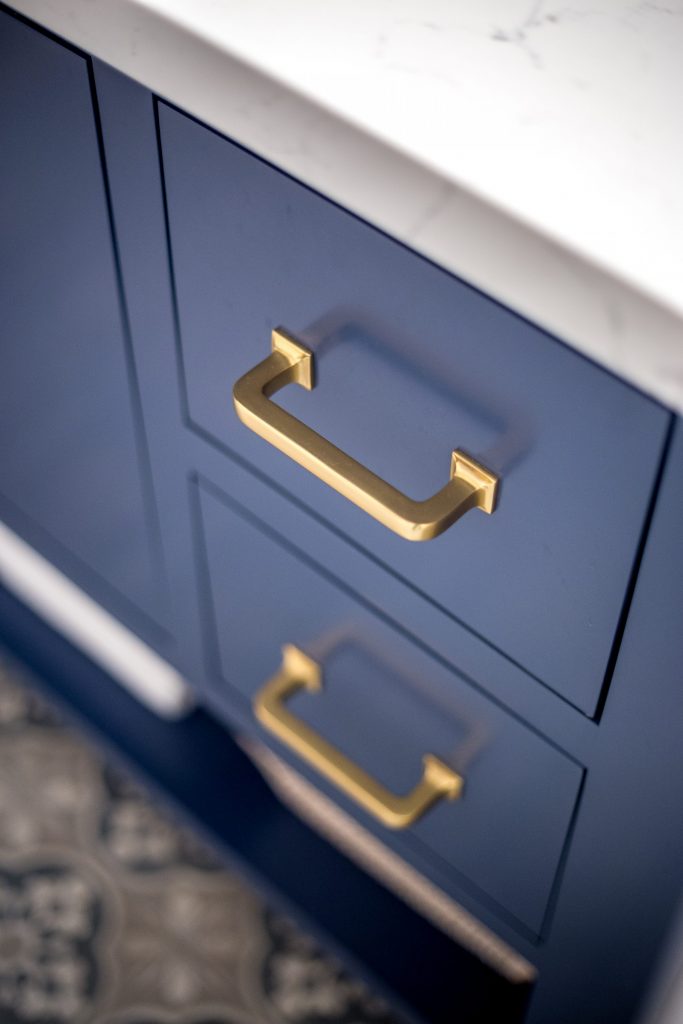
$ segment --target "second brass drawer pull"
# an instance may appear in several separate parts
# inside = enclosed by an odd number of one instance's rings
[[[254,713],[262,724],[387,827],[398,829],[406,827],[418,819],[439,799],[456,800],[462,792],[463,780],[460,775],[431,753],[423,756],[423,777],[410,792],[404,795],[396,795],[384,787],[286,708],[285,701],[298,690],[320,691],[323,687],[321,666],[294,645],[284,645],[281,669],[263,687],[254,699]]]
[[[288,383],[296,383],[311,391],[314,385],[314,353],[280,328],[272,331],[272,353],[235,383],[233,391],[235,409],[241,421],[252,430],[399,535],[409,540],[422,541],[438,536],[470,509],[479,508],[490,514],[494,510],[498,480],[495,475],[458,449],[452,452],[450,479],[442,489],[426,500],[416,501],[399,491],[283,409],[268,399]]]

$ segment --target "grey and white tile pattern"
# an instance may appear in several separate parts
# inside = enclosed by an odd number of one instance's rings
[[[289,922],[267,908],[250,888],[219,865],[201,843],[152,804],[145,794],[64,726],[32,693],[20,669],[0,656],[0,1023],[7,1024],[301,1024],[390,1024],[389,1009]]]

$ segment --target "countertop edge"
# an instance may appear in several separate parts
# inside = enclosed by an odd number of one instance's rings
[[[683,317],[647,294],[505,212],[442,177],[413,158],[314,103],[176,22],[132,0],[96,0],[89,4],[55,8],[49,0],[13,0],[9,7],[141,83],[154,93],[227,136],[552,333],[572,347],[677,413],[683,413]]]

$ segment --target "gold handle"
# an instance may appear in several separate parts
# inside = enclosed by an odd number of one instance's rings
[[[281,668],[263,687],[255,697],[253,705],[256,717],[264,726],[386,826],[395,829],[404,828],[413,823],[441,798],[456,800],[462,792],[463,778],[434,755],[426,754],[423,759],[423,777],[407,795],[396,795],[388,790],[288,710],[283,702],[301,688],[314,692],[322,690],[322,672],[320,666],[294,645],[284,645]]]
[[[441,490],[426,500],[417,501],[406,496],[283,409],[270,401],[270,397],[289,383],[296,383],[311,391],[314,385],[314,353],[279,327],[272,332],[272,353],[235,383],[233,391],[233,400],[238,417],[249,428],[399,535],[413,541],[429,540],[439,535],[470,509],[479,508],[490,514],[494,511],[498,477],[460,450],[452,451],[451,478]]]

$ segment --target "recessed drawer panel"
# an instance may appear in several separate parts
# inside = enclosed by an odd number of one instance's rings
[[[664,410],[517,316],[223,138],[161,104],[160,121],[173,264],[178,305],[182,380],[189,421],[195,428],[288,491],[376,559],[587,714],[593,715],[600,695],[653,486],[669,416]],[[237,420],[230,395],[235,382],[269,355],[272,330],[280,324],[313,351],[318,384],[310,391],[291,383],[271,400],[409,498],[422,499],[439,492],[449,480],[452,450],[461,448],[500,478],[498,507],[491,516],[473,508],[437,538],[411,544]]]
[[[583,768],[518,719],[415,645],[394,626],[245,508],[203,482],[199,487],[201,519],[210,598],[212,642],[226,708],[241,705],[240,714],[283,755],[396,850],[459,899],[464,893],[528,933],[540,934],[581,784]],[[309,757],[291,736],[303,726],[365,775],[361,788],[377,783],[391,794],[408,794],[423,776],[423,757],[431,755],[464,783],[461,793],[450,791],[418,805],[414,822],[406,808],[373,804],[365,789],[359,796]],[[283,736],[269,721],[259,727],[254,710],[268,700],[284,710],[291,720]],[[323,688],[314,693],[302,685],[301,662],[291,663],[292,651],[316,668]],[[273,686],[292,690],[272,696]]]

